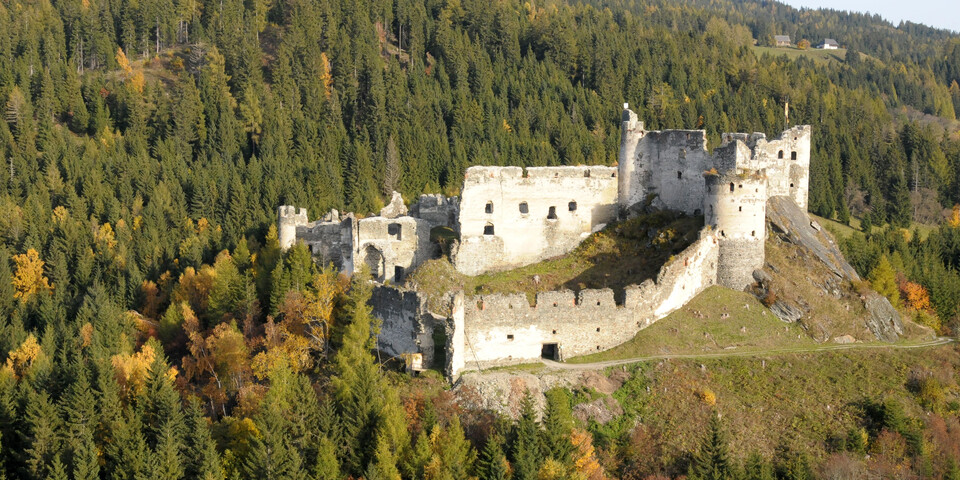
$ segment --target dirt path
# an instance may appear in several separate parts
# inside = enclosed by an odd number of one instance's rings
[[[793,348],[787,348],[751,351],[736,351],[698,354],[670,354],[647,356],[588,363],[563,363],[542,359],[541,363],[551,369],[564,370],[592,370],[634,363],[667,359],[690,359],[758,356],[763,356],[790,353],[813,353],[817,352],[858,349],[902,349],[925,348],[940,346],[954,342],[954,338],[946,337],[938,337],[930,341],[908,344],[883,344],[879,343],[826,345],[817,347]]]

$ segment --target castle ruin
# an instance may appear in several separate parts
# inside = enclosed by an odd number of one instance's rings
[[[717,284],[741,291],[753,282],[752,271],[763,266],[766,234],[766,202],[771,197],[787,197],[806,210],[809,178],[811,127],[795,126],[769,141],[763,133],[726,133],[715,150],[709,152],[704,130],[646,131],[634,112],[624,105],[618,166],[520,167],[471,166],[466,172],[460,199],[426,194],[407,213],[398,195],[378,216],[359,219],[333,211],[318,221],[308,223],[306,210],[284,205],[279,211],[279,239],[284,250],[301,240],[322,263],[330,262],[349,275],[366,263],[377,282],[397,281],[428,259],[439,256],[439,248],[430,238],[431,229],[444,225],[460,235],[449,256],[457,270],[468,275],[519,267],[570,252],[592,233],[612,222],[648,208],[673,210],[705,218],[699,239],[662,267],[656,278],[627,288],[620,299],[611,289],[541,292],[532,306],[522,294],[469,296],[457,291],[451,298],[451,316],[441,316],[428,311],[426,299],[417,293],[381,284],[371,300],[375,313],[384,323],[377,343],[386,354],[422,353],[426,364],[435,363],[436,338],[445,337],[443,367],[452,378],[464,370],[527,362],[541,358],[559,359],[604,350],[629,340],[640,330],[684,305],[707,287]]]

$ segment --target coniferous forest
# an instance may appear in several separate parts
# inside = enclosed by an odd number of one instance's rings
[[[695,436],[702,441],[682,454],[651,453],[639,411],[627,409],[618,423],[601,426],[574,421],[570,410],[581,393],[550,389],[542,418],[528,396],[514,419],[458,403],[437,374],[410,379],[375,356],[369,286],[317,265],[302,245],[281,254],[275,226],[278,205],[307,207],[313,219],[332,208],[363,214],[378,211],[394,189],[409,199],[423,193],[457,194],[466,168],[478,164],[531,166],[616,163],[621,105],[627,101],[649,128],[704,128],[713,147],[723,132],[781,132],[788,102],[791,123],[814,126],[809,211],[861,230],[840,242],[852,265],[898,305],[943,335],[960,331],[960,195],[960,35],[911,23],[893,25],[874,15],[796,9],[768,0],[530,0],[16,0],[0,4],[0,353],[0,478],[15,479],[397,479],[542,479],[659,478],[809,478],[830,451],[899,459],[903,478],[960,478],[960,406],[921,388],[942,429],[890,400],[858,403],[860,429],[830,433],[813,449],[778,447],[770,454],[731,452],[723,421],[715,415]],[[781,54],[767,48],[779,33],[814,43],[836,37],[846,49],[837,59]]]

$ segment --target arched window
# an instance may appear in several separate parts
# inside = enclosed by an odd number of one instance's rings
[[[783,159],[784,157],[784,152],[783,150],[779,150],[778,153],[778,159]]]
[[[730,192],[734,192],[735,190],[735,184],[732,182],[729,184]]]

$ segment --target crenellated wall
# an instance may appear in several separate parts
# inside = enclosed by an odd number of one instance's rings
[[[584,238],[602,225],[617,219],[617,170],[613,167],[594,166],[586,167],[494,167],[477,166],[467,169],[459,207],[460,243],[452,252],[451,258],[458,270],[469,275],[520,266],[567,253],[578,245]]]
[[[640,330],[681,307],[707,287],[714,284],[716,276],[718,245],[712,231],[704,231],[699,240],[676,256],[662,268],[655,281],[649,280],[640,285],[627,287],[622,304],[618,304],[611,289],[586,289],[577,293],[567,290],[544,292],[537,295],[535,305],[531,306],[524,294],[497,294],[465,298],[463,312],[454,311],[454,316],[463,315],[463,370],[535,361],[544,356],[563,358],[593,353],[614,347],[632,338]],[[454,344],[453,349],[461,348],[460,344]]]

